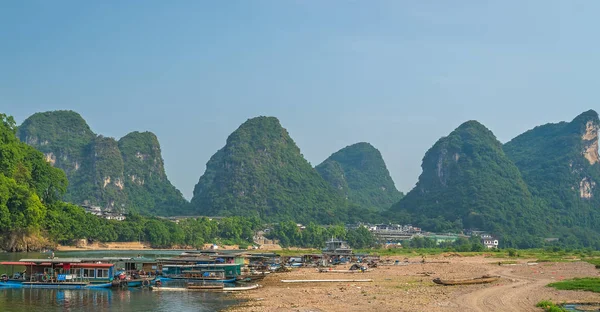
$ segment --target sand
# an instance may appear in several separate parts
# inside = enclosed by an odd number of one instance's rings
[[[600,295],[591,292],[561,291],[545,286],[549,283],[571,277],[598,276],[598,272],[593,265],[583,262],[540,263],[536,265],[527,265],[527,260],[520,260],[517,265],[497,265],[500,259],[482,256],[470,257],[447,257],[441,256],[426,259],[426,263],[419,263],[421,258],[408,259],[412,264],[403,265],[380,266],[372,271],[358,274],[330,273],[320,273],[314,268],[299,268],[291,272],[271,274],[261,282],[263,288],[233,295],[246,301],[242,304],[228,310],[233,312],[250,311],[422,311],[542,311],[534,305],[541,300],[550,300],[554,302],[600,302]],[[453,279],[477,277],[486,274],[501,275],[501,279],[494,283],[478,285],[450,286],[441,286],[432,282],[433,278]],[[351,283],[285,284],[279,281],[285,279],[374,279],[369,283]],[[449,261],[449,263],[427,263],[427,261]],[[402,262],[405,258],[396,258]],[[392,262],[397,259],[389,258]]]

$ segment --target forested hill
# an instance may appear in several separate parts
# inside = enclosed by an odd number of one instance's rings
[[[353,203],[365,208],[375,208],[379,210],[383,210],[387,209],[401,198],[403,194],[397,190],[379,150],[378,150],[370,144],[365,142],[361,142],[346,147],[336,152],[315,168],[324,179],[328,182],[337,190],[339,194]]]
[[[304,158],[299,149],[276,117],[257,117],[248,120],[229,136],[224,147],[211,157],[206,166],[206,170],[195,187],[191,203],[195,213],[202,215],[235,216],[254,216],[267,221],[292,220],[298,222],[315,221],[319,223],[331,223],[347,220],[346,202],[317,172]]]
[[[127,135],[118,142],[114,139],[95,134],[79,114],[72,111],[52,111],[35,114],[26,119],[18,129],[18,136],[20,140],[43,152],[46,159],[52,165],[65,171],[70,184],[63,200],[80,205],[84,203],[127,212],[134,211],[147,214],[164,215],[188,214],[189,205],[178,190],[170,183],[165,174],[159,143],[154,134],[135,132]]]
[[[118,144],[124,164],[124,174],[125,180],[124,187],[127,192],[129,202],[132,209],[136,211],[141,211],[148,212],[153,215],[162,215],[166,212],[170,212],[170,214],[189,214],[189,204],[183,197],[180,191],[171,184],[166,175],[160,147],[157,136],[150,132],[133,132],[128,134],[119,140]]]
[[[530,190],[544,210],[546,215],[551,216],[547,222],[549,230],[566,244],[571,246],[582,245],[600,248],[600,184],[600,167],[598,153],[598,130],[600,123],[597,112],[591,110],[581,114],[569,122],[542,125],[523,133],[504,145],[504,149],[520,170]]]
[[[41,233],[47,212],[47,205],[54,203],[62,196],[67,186],[67,180],[63,170],[51,167],[44,158],[43,154],[31,147],[19,141],[15,135],[16,127],[14,120],[6,115],[0,113],[0,248],[7,250],[26,250],[30,248],[37,248],[44,243]]]
[[[534,239],[531,235],[539,233],[540,212],[536,207],[530,193],[517,168],[505,154],[500,143],[491,131],[476,121],[468,121],[461,125],[446,137],[441,138],[425,154],[422,164],[422,173],[415,188],[411,191],[390,210],[392,218],[401,222],[416,224],[428,230],[437,231],[459,231],[465,228],[475,228],[489,231],[503,236],[506,245],[515,244],[523,245]]]

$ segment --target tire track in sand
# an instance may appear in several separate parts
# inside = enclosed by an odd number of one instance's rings
[[[459,307],[462,311],[476,311],[480,312],[497,311],[540,311],[535,306],[535,300],[531,300],[530,297],[535,296],[536,290],[544,287],[553,280],[542,278],[536,278],[519,276],[509,273],[513,268],[499,268],[493,271],[489,274],[498,275],[505,279],[515,280],[515,282],[506,281],[507,283],[500,286],[492,286],[477,290],[457,297],[456,302]]]

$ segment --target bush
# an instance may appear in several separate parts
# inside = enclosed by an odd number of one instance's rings
[[[517,257],[519,256],[518,252],[514,249],[510,248],[512,249],[507,249],[508,255],[510,257]]]

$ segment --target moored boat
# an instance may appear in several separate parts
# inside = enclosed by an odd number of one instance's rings
[[[489,283],[497,281],[500,277],[501,276],[497,276],[485,275],[480,277],[468,279],[449,279],[443,280],[439,277],[433,280],[434,283],[442,285],[463,285],[476,284]]]
[[[246,291],[256,289],[260,287],[260,285],[256,284],[251,286],[239,287],[231,287],[209,288],[202,288],[196,287],[192,288],[188,287],[161,287],[151,286],[150,289],[154,291],[218,291],[227,292]]]
[[[6,279],[2,284],[3,287],[23,288],[47,288],[70,289],[107,288],[112,286],[111,279],[112,273],[115,265],[107,263],[84,263],[81,259],[71,258],[58,259],[57,257],[52,259],[21,259],[20,261],[8,262],[1,262],[2,265],[14,267],[24,267],[23,273],[19,273],[19,279]]]
[[[181,272],[181,274],[177,274],[166,276],[169,278],[175,280],[195,281],[202,282],[225,283],[235,283],[237,277],[226,277],[224,270],[214,269],[205,269],[201,270],[186,270]]]

